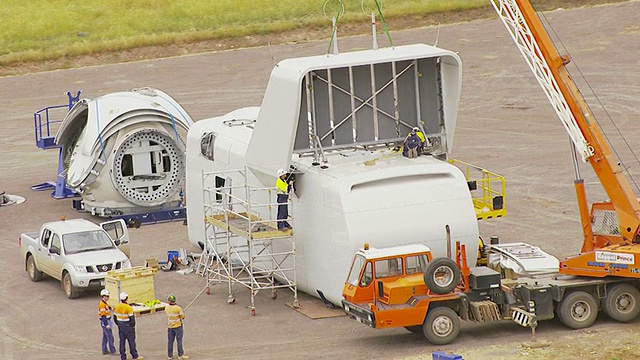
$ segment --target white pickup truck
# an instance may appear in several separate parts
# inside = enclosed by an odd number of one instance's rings
[[[67,297],[71,299],[78,297],[81,291],[105,286],[105,277],[108,271],[131,267],[130,261],[128,257],[129,249],[129,239],[128,230],[123,220],[118,220],[106,222],[99,225],[84,219],[74,219],[49,222],[42,225],[39,233],[33,232],[21,234],[19,243],[26,270],[31,280],[35,282],[40,281],[45,274],[61,281],[62,287]]]

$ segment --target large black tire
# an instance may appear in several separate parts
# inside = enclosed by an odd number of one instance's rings
[[[78,297],[79,296],[79,292],[73,285],[70,274],[67,272],[65,272],[62,279],[62,287],[64,291],[66,296],[70,299],[74,299]]]
[[[460,321],[456,312],[447,307],[442,306],[430,309],[423,325],[423,333],[429,342],[435,345],[444,345],[449,344],[456,339],[460,331]]]
[[[582,291],[577,291],[567,294],[565,297],[560,303],[557,308],[558,317],[564,325],[573,329],[580,329],[590,327],[595,321],[598,314],[598,306],[594,297],[589,293]]]
[[[635,287],[629,284],[622,283],[609,288],[607,295],[602,301],[603,311],[614,320],[621,322],[628,322],[635,319],[640,313],[640,291]]]
[[[43,273],[38,269],[34,259],[33,260],[33,256],[29,254],[26,261],[26,266],[29,277],[31,281],[36,282],[40,281],[43,277]]]
[[[428,264],[424,273],[424,280],[427,287],[433,292],[437,294],[445,294],[454,290],[459,284],[461,275],[456,263],[451,259],[442,257],[444,258],[437,258]]]

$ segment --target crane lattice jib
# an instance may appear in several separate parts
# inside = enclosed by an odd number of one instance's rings
[[[593,116],[585,101],[570,76],[565,66],[568,62],[568,58],[562,58],[558,53],[531,4],[528,0],[491,0],[492,4],[549,100],[583,160],[590,163],[613,204],[619,219],[622,241],[639,240],[638,233],[640,226],[640,205],[628,181],[624,176]]]
[[[566,100],[562,94],[549,66],[549,65],[544,57],[528,24],[524,19],[523,15],[515,1],[504,1],[492,0],[491,2],[531,70],[561,121],[579,153],[581,154],[583,161],[587,161],[588,158],[593,155],[593,149],[589,146],[577,124],[576,120]]]

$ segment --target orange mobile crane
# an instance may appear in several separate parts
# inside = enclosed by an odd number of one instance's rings
[[[378,249],[366,245],[355,254],[349,274],[343,288],[342,306],[348,317],[374,328],[404,327],[411,332],[421,332],[432,344],[447,344],[455,340],[460,331],[460,321],[483,323],[511,319],[521,325],[535,329],[540,321],[556,318],[572,329],[591,327],[601,310],[617,322],[629,322],[640,316],[640,266],[637,262],[640,255],[640,204],[612,154],[589,108],[566,69],[569,59],[558,54],[528,0],[490,0],[513,38],[571,137],[577,154],[590,163],[610,198],[608,202],[595,203],[589,215],[584,186],[576,166],[576,187],[584,235],[584,241],[581,254],[559,262],[537,247],[522,243],[490,245],[486,266],[466,267],[466,248],[457,244],[454,258],[434,258],[427,246],[409,245]],[[591,226],[602,218],[608,218],[609,232]]]
[[[571,59],[559,54],[531,4],[528,0],[491,0],[491,2],[548,98],[568,133],[577,151],[585,162],[589,162],[610,199],[608,202],[594,203],[590,215],[588,208],[583,180],[579,179],[576,165],[576,180],[575,184],[584,236],[581,254],[566,259],[560,263],[560,273],[596,277],[615,276],[640,278],[640,204],[597,124],[594,116],[565,67]],[[594,234],[592,223],[600,219],[608,219],[610,225],[607,231]]]

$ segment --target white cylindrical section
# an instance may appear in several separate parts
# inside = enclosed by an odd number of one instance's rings
[[[377,31],[376,26],[375,13],[373,12],[371,13],[372,27],[372,31],[373,47],[372,45],[373,50],[378,50]]]

